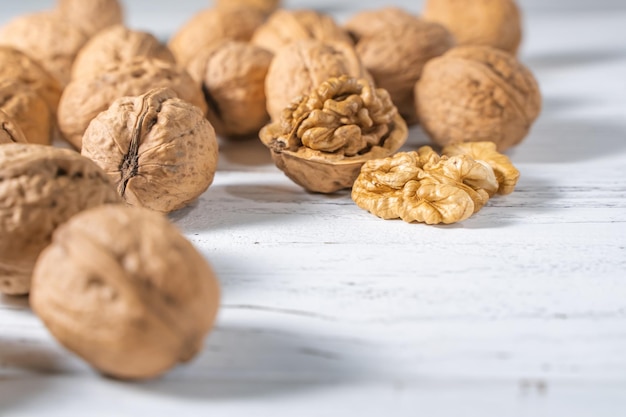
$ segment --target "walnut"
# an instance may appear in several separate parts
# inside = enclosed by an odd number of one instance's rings
[[[80,211],[106,203],[119,203],[120,199],[105,173],[90,160],[73,151],[40,145],[15,143],[0,146],[0,292],[13,295],[20,295],[29,293],[32,269],[39,254],[49,244],[53,230]]]
[[[465,220],[481,209],[491,196],[495,194],[499,186],[493,170],[489,164],[483,161],[473,159],[466,154],[460,154],[456,156],[439,156],[429,147],[422,147],[416,152],[399,153],[391,157],[366,162],[353,186],[352,197],[358,206],[384,219],[400,218],[407,222],[421,222],[429,224],[449,224]]]
[[[492,167],[499,185],[498,190],[498,194],[505,195],[512,193],[520,177],[520,173],[507,156],[497,152],[496,145],[492,142],[471,142],[467,143],[461,143],[445,146],[441,154],[449,156],[466,155],[476,160],[484,161]]]
[[[114,25],[98,33],[81,49],[74,62],[72,69],[72,78],[92,77],[102,72],[105,68],[131,61],[137,57],[148,57],[162,60],[173,64],[176,60],[170,50],[150,33],[132,30],[120,25]]]
[[[417,112],[422,126],[433,141],[440,145],[470,141],[492,141],[496,143],[499,151],[503,151],[523,140],[540,112],[541,106],[541,97],[537,83],[529,70],[508,53],[489,47],[466,46],[454,48],[442,56],[428,62],[415,89]]]
[[[197,106],[205,113],[207,108],[200,86],[191,79],[187,72],[170,63],[150,58],[137,58],[130,62],[111,67],[97,76],[73,80],[67,87],[63,93],[59,107],[58,121],[62,134],[71,144],[80,149],[83,135],[89,124],[99,113],[107,109],[116,99],[126,96],[135,96],[143,94],[154,88],[167,87],[175,91],[180,98]]]
[[[402,146],[407,139],[408,131],[406,124],[397,112],[387,92],[382,89],[375,89],[368,80],[343,76],[325,81],[308,96],[303,96],[284,110],[281,119],[263,128],[260,134],[261,140],[271,151],[276,164],[289,178],[309,191],[328,193],[351,187],[365,161],[390,155]]]
[[[516,54],[521,42],[522,30],[520,11],[514,0],[476,0],[468,1],[446,0],[427,0],[423,15],[425,19],[440,23],[447,27],[455,37],[460,45],[481,45],[490,46]]]
[[[257,27],[261,25],[265,17],[261,11],[253,8],[229,8],[208,9],[198,13],[181,28],[170,40],[169,46],[179,64],[186,66],[190,60],[194,58],[199,51],[217,41],[229,40],[249,41]]]
[[[213,128],[198,108],[177,98],[175,92],[169,89],[157,89],[137,97],[126,97],[116,100],[107,111],[100,113],[90,124],[83,138],[82,154],[96,162],[110,177],[115,184],[119,193],[129,205],[143,207],[162,212],[169,212],[183,207],[203,193],[212,183],[218,160],[218,146]]]
[[[214,324],[219,304],[219,285],[213,271],[204,258],[164,216],[145,209],[120,206],[102,206],[77,215],[55,232],[51,244],[42,254],[37,263],[33,276],[33,288],[30,300],[32,308],[59,342],[106,375],[123,379],[144,379],[156,377],[180,362],[190,361],[201,350],[205,337]]]
[[[269,117],[266,109],[265,78],[272,59],[272,53],[248,43],[237,41],[223,41],[201,51],[188,65],[188,72],[196,81],[202,83],[203,89],[209,110],[208,117],[218,134],[231,137],[256,135],[261,127],[268,121]]]
[[[123,23],[123,9],[119,0],[57,0],[57,10],[61,16],[71,24],[77,26],[89,37],[93,36],[100,31],[110,26]]]
[[[25,137],[27,142],[31,143],[47,145],[51,144],[53,125],[48,107],[45,101],[28,85],[18,80],[4,79],[0,79],[0,110],[4,111],[19,126]]]
[[[330,78],[345,75],[357,78],[369,77],[366,71],[353,48],[348,44],[341,42],[328,43],[317,40],[302,40],[290,44],[280,49],[274,57],[267,74],[265,86],[268,112],[273,120],[279,119],[284,108],[300,96],[308,94],[323,82]]]
[[[423,67],[427,61],[444,53],[454,45],[454,38],[444,27],[436,23],[428,22],[397,8],[388,7],[381,9],[359,13],[346,23],[346,27],[357,41],[356,50],[364,65],[372,76],[378,87],[386,89],[390,93],[392,100],[405,120],[411,124],[417,122],[413,90],[414,85],[420,77]]]
[[[221,8],[254,8],[262,12],[267,15],[271,13],[277,9],[280,5],[281,1],[279,0],[215,0],[216,7]]]
[[[298,10],[294,11],[284,10],[278,10],[271,15],[266,22],[257,29],[252,38],[252,43],[270,51],[276,53],[285,46],[297,41],[302,40],[310,39],[327,42],[345,42],[352,45],[352,40],[349,36],[334,20],[331,16],[311,10]]]
[[[70,79],[72,62],[80,49],[86,42],[88,38],[82,31],[67,22],[63,17],[51,12],[42,12],[15,18],[0,29],[0,44],[13,47],[23,52],[36,60],[63,85],[67,84]]]
[[[1,110],[0,111],[0,145],[15,143],[26,143],[25,137],[19,126],[11,117]]]
[[[0,76],[0,80],[17,80],[28,85],[46,102],[53,120],[56,120],[56,115],[57,109],[62,92],[62,88],[58,81],[54,78],[37,63],[34,60],[23,53],[13,48],[0,46]]]

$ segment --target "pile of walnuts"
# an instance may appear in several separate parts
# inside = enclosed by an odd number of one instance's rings
[[[434,224],[463,221],[482,208],[493,195],[513,192],[520,173],[501,152],[522,141],[541,109],[541,95],[532,73],[515,58],[521,39],[520,13],[513,0],[473,0],[470,5],[452,0],[427,0],[423,18],[394,7],[359,12],[342,26],[329,16],[313,10],[282,10],[278,0],[224,0],[190,18],[165,45],[151,34],[125,27],[123,6],[119,0],[58,0],[56,9],[15,18],[0,29],[0,293],[29,296],[33,309],[59,341],[105,374],[126,379],[150,378],[195,355],[214,323],[219,302],[218,282],[208,263],[163,215],[192,203],[212,185],[218,162],[218,137],[231,141],[258,136],[287,176],[310,192],[330,193],[351,187],[355,204],[382,218]],[[442,153],[428,147],[398,153],[407,141],[410,126],[419,124]]]

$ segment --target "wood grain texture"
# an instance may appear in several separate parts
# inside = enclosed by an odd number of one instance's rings
[[[348,193],[327,196],[305,193],[272,165],[266,150],[256,141],[222,143],[220,164],[214,185],[193,205],[170,216],[213,265],[223,285],[224,299],[216,330],[207,339],[205,349],[197,359],[150,383],[130,384],[107,380],[56,344],[22,299],[0,298],[0,416],[133,416],[147,412],[154,416],[188,415],[261,416],[383,416],[618,416],[626,410],[626,100],[626,6],[620,0],[546,2],[530,0],[520,2],[526,10],[526,38],[521,57],[537,75],[545,98],[544,112],[526,141],[508,154],[523,174],[517,190],[509,196],[493,198],[480,213],[460,225],[432,227],[378,219],[353,205]],[[142,1],[128,2],[133,25],[171,30],[161,2],[155,2],[154,13],[137,17]],[[343,19],[360,2],[317,2]],[[428,143],[419,128],[414,128],[406,150]],[[182,1],[177,16],[205,3]],[[0,21],[19,9],[12,3],[12,10],[0,12]],[[291,6],[312,6],[315,1],[292,2]],[[418,2],[395,2],[419,10]],[[366,5],[381,6],[383,2],[368,1]]]

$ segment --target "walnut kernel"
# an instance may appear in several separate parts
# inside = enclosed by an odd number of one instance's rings
[[[52,138],[52,129],[53,125],[48,107],[45,101],[28,85],[18,80],[4,79],[0,79],[0,109],[13,119],[23,133],[28,143],[50,145]]]
[[[18,124],[9,116],[4,112],[0,109],[0,145],[15,143],[26,143],[25,137]]]

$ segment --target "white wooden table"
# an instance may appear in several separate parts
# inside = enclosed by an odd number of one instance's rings
[[[181,366],[157,381],[142,383],[124,383],[103,378],[53,340],[22,299],[0,298],[0,416],[382,416],[626,416],[626,4],[621,0],[521,0],[526,13],[526,40],[521,56],[539,78],[545,100],[545,110],[528,139],[509,155],[523,174],[516,193],[492,200],[479,214],[457,226],[437,227],[380,220],[354,206],[347,192],[331,197],[304,193],[272,165],[266,151],[257,142],[223,143],[220,166],[214,185],[195,205],[171,217],[213,264],[223,284],[223,303],[216,330],[207,338],[205,351],[191,364]],[[205,1],[151,2],[129,0],[130,23],[167,36]],[[290,7],[322,5],[342,20],[359,5],[382,6],[387,2],[311,1],[289,2]],[[52,0],[8,3],[0,8],[0,23],[15,14],[51,4]],[[428,142],[419,129],[413,129],[407,150]],[[395,2],[418,12],[420,2]]]

